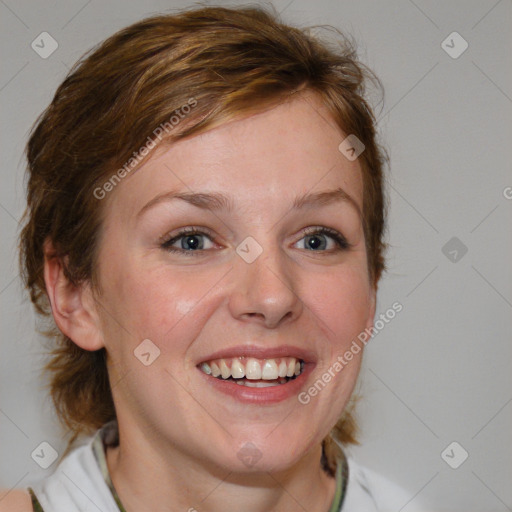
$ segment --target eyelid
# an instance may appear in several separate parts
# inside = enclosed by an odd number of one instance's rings
[[[188,227],[181,228],[168,232],[164,235],[159,238],[159,243],[164,244],[169,242],[176,238],[180,238],[189,234],[207,235],[212,239],[215,235],[211,230],[205,227],[193,226],[186,226]]]

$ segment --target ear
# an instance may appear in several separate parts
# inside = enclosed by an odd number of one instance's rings
[[[55,322],[61,332],[68,337],[77,345],[85,350],[94,351],[104,347],[104,343],[95,301],[89,283],[75,285],[69,281],[64,272],[64,262],[56,253],[51,242],[46,241],[44,245],[44,276],[46,288]]]

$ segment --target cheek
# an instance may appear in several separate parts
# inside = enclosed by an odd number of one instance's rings
[[[336,350],[341,350],[355,338],[365,327],[371,311],[370,292],[368,278],[365,272],[359,269],[346,267],[331,273],[327,272],[321,276],[310,276],[307,281],[305,289],[305,302],[319,320],[319,325],[323,326],[325,335],[331,342],[331,346]]]
[[[212,271],[202,272],[199,278],[196,272],[171,269],[164,266],[149,268],[135,261],[124,261],[119,264],[106,281],[108,285],[105,299],[115,312],[114,316],[123,329],[122,336],[126,338],[130,334],[130,345],[137,345],[141,340],[149,338],[163,351],[184,351],[187,345],[201,329],[197,318],[211,302],[212,293],[205,296],[206,291],[213,288],[218,279],[218,273]]]

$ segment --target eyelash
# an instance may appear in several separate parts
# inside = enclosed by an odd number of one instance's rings
[[[204,228],[188,227],[181,230],[175,235],[161,243],[161,248],[167,251],[174,253],[183,254],[187,256],[198,256],[206,251],[204,249],[194,250],[186,250],[173,247],[171,246],[183,237],[196,235],[201,236],[205,236],[213,242],[211,233]],[[322,252],[329,253],[348,250],[351,246],[342,234],[333,229],[325,227],[312,227],[310,228],[306,228],[303,232],[303,236],[300,240],[305,237],[318,234],[327,236],[333,239],[338,247],[334,250],[312,251],[310,252]]]

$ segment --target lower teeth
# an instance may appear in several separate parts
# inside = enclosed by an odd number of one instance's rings
[[[257,382],[248,380],[236,380],[237,384],[249,387],[257,388],[272,387],[279,385],[281,383],[277,383],[260,381]]]
[[[227,380],[235,382],[239,385],[244,386],[256,388],[272,387],[284,384],[291,380],[292,380],[296,377],[286,377],[269,381],[261,380],[250,380],[245,378],[235,379],[231,378],[227,379],[223,379],[220,377],[216,377],[222,380]]]

